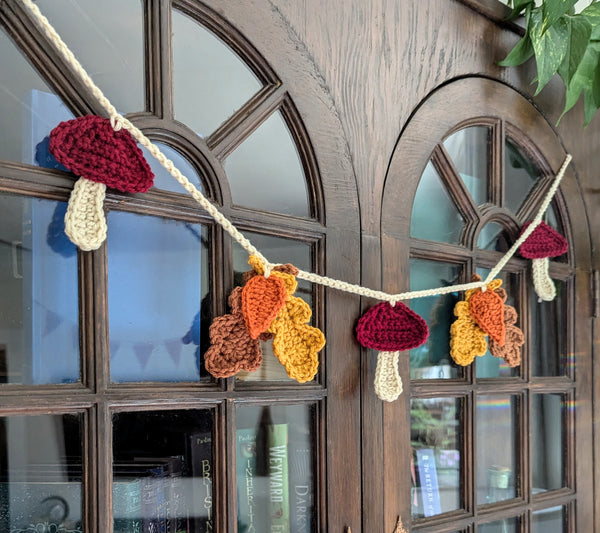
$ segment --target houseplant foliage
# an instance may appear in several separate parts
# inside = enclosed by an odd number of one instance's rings
[[[593,0],[591,4],[580,13],[576,14],[574,8],[577,0],[544,0],[540,3],[533,0],[512,0],[511,5],[512,9],[510,19],[524,14],[526,25],[526,33],[504,60],[500,62],[500,66],[518,66],[534,56],[537,68],[537,77],[532,81],[537,81],[537,95],[557,72],[566,86],[565,106],[561,117],[574,106],[582,92],[584,100],[585,125],[589,124],[600,105],[600,0]]]

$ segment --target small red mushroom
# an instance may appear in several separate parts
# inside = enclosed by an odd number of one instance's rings
[[[65,232],[74,244],[86,251],[99,248],[106,238],[107,228],[103,208],[106,186],[125,192],[145,192],[152,186],[154,176],[140,149],[129,132],[123,129],[116,131],[112,126],[110,120],[95,116],[83,116],[60,124],[51,131],[49,149],[58,162],[80,177],[71,193],[65,219]]]
[[[532,260],[532,264],[534,287],[536,292],[541,300],[550,301],[554,299],[556,295],[556,287],[549,275],[549,258],[559,256],[565,253],[568,249],[568,244],[565,238],[544,222],[542,221],[520,247],[519,251],[522,256]],[[524,232],[529,223],[522,228]]]

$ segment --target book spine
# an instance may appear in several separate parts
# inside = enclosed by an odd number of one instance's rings
[[[191,435],[191,451],[190,449],[192,475],[194,479],[193,490],[193,503],[191,511],[194,517],[194,533],[209,533],[213,532],[214,524],[212,494],[213,474],[212,435],[208,432]]]
[[[435,455],[433,449],[421,449],[416,451],[417,457],[417,462],[423,505],[423,513],[425,517],[433,516],[441,513],[441,506],[437,476],[437,470],[435,462]]]
[[[256,433],[255,429],[238,429],[236,433],[237,444],[236,449],[236,473],[237,479],[238,523],[238,533],[256,533],[260,530],[257,528],[258,516],[257,512],[256,483]]]
[[[291,533],[311,533],[313,529],[313,507],[314,503],[313,482],[313,466],[310,436],[308,432],[293,431],[289,436],[289,480],[290,514],[290,527]]]
[[[287,424],[275,424],[267,427],[269,494],[269,533],[290,533],[289,506],[288,451],[288,431]]]

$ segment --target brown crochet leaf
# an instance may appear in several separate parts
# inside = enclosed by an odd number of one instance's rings
[[[505,342],[504,347],[490,339],[490,352],[496,357],[503,358],[510,367],[515,367],[521,364],[521,347],[524,343],[524,333],[515,325],[518,317],[515,308],[511,306],[504,306],[504,320],[506,329]]]
[[[477,325],[495,341],[501,346],[504,346],[505,336],[505,327],[503,315],[504,304],[501,297],[492,290],[487,290],[484,292],[480,291],[473,294],[469,301],[469,309],[470,313]]]
[[[241,370],[254,371],[261,367],[262,357],[259,341],[251,338],[246,328],[243,316],[239,314],[235,315],[228,314],[223,316],[215,318],[209,329],[209,334],[211,345],[205,355],[205,366],[207,371],[215,377],[220,378],[230,377]]]
[[[267,330],[283,306],[287,297],[287,293],[282,280],[276,276],[270,276],[268,279],[263,276],[255,276],[248,280],[242,291],[242,311],[247,328],[251,338],[256,339],[259,335]]]

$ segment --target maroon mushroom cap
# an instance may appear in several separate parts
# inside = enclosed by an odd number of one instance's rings
[[[127,130],[114,131],[109,119],[91,115],[63,122],[53,129],[50,135],[49,149],[58,162],[79,176],[125,192],[146,192],[153,184],[154,175],[136,142]]]
[[[532,233],[521,246],[519,251],[522,256],[529,259],[538,259],[550,257],[555,257],[564,254],[568,249],[568,243],[564,237],[542,221],[535,229]],[[521,234],[531,224],[527,223],[523,228]]]

